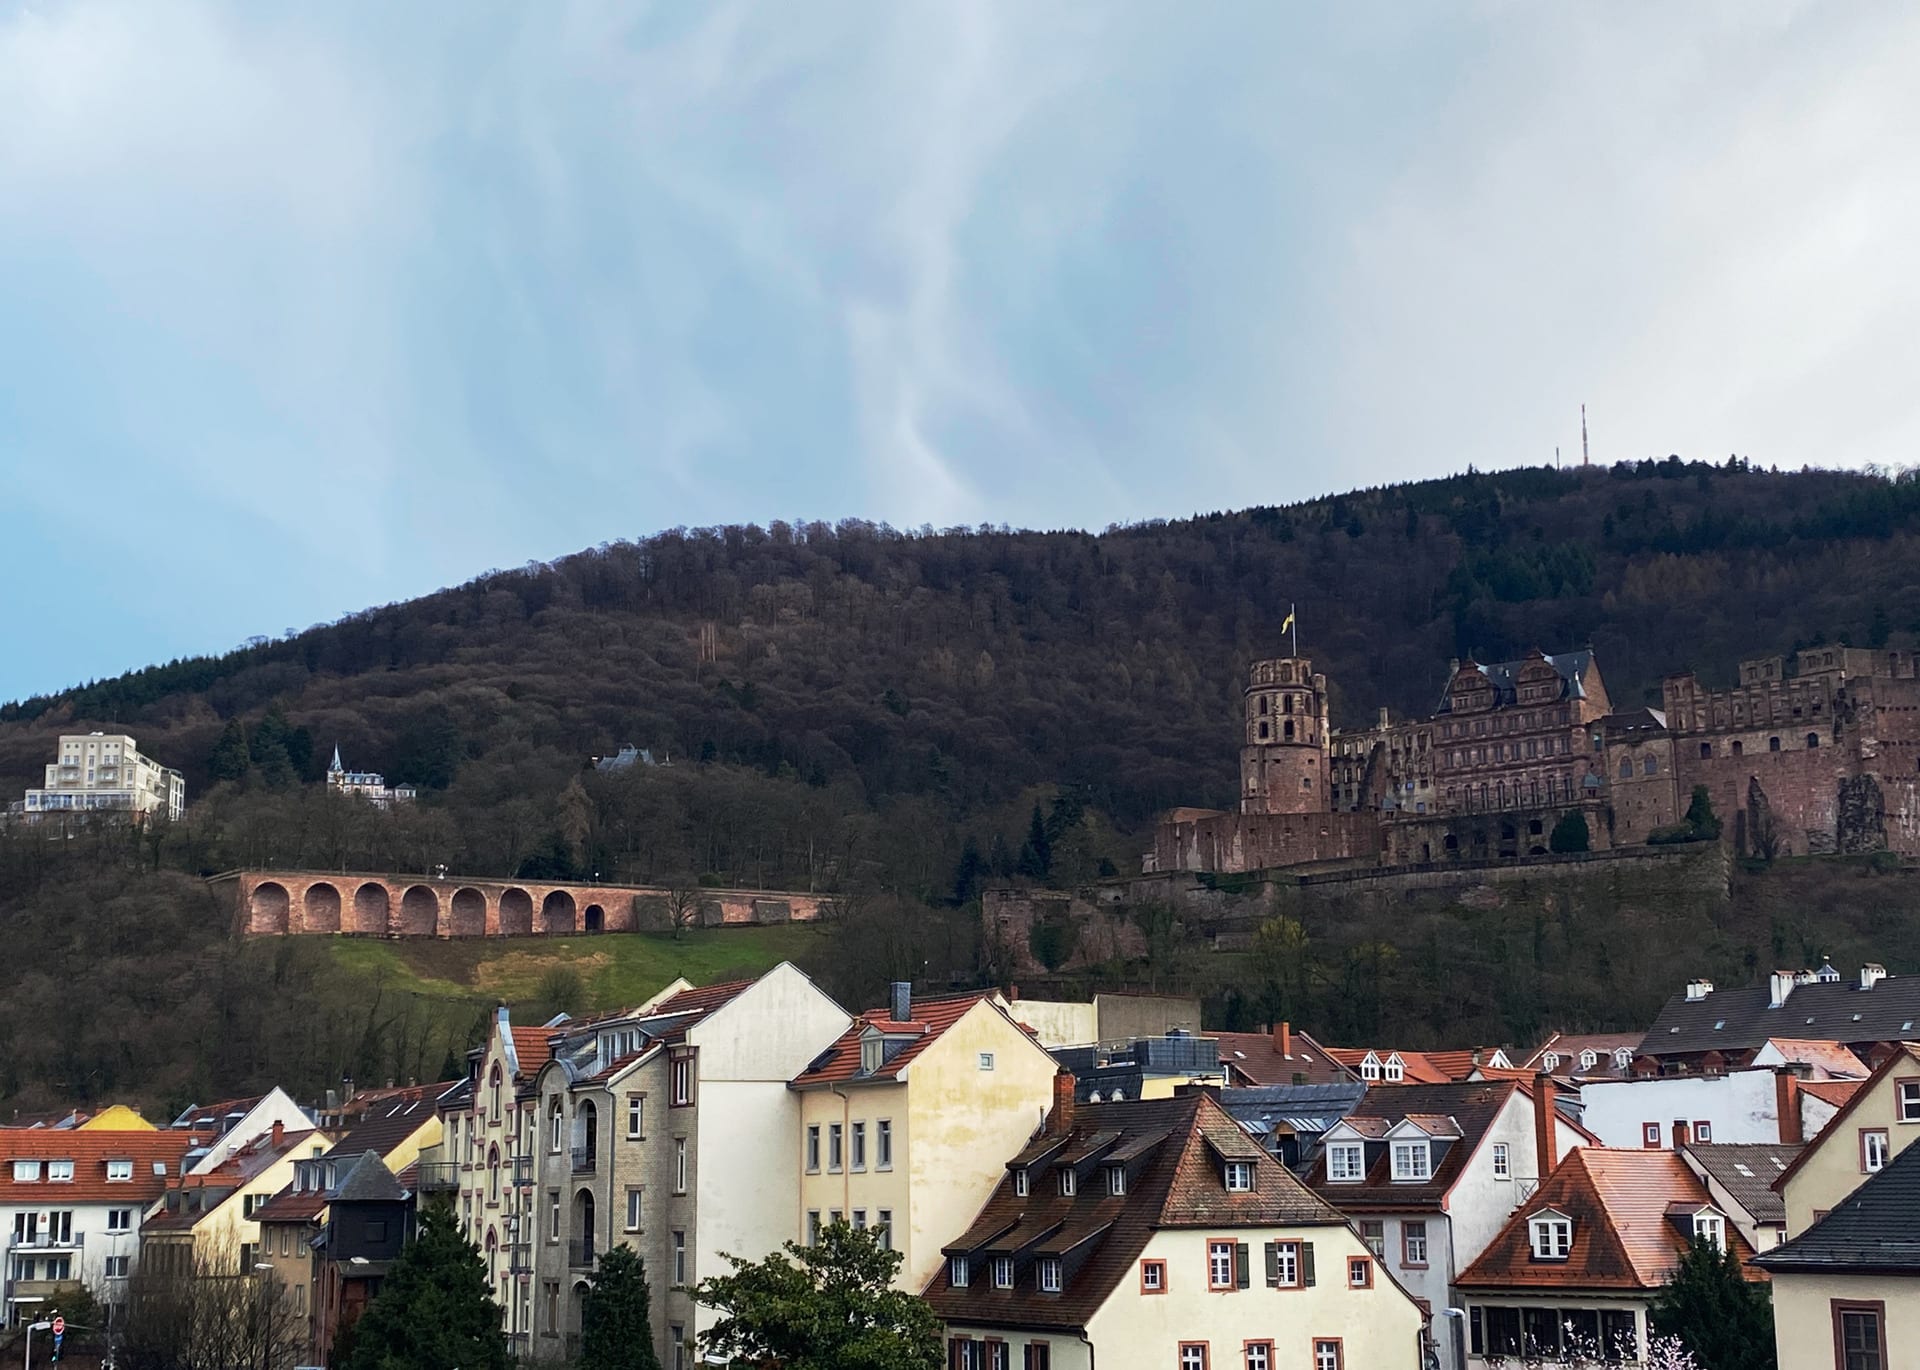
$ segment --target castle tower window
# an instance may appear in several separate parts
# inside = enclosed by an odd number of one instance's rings
[[[1657,756],[1649,755],[1644,759],[1643,766],[1643,774],[1650,775],[1657,773],[1658,767]]]
[[[1775,736],[1769,738],[1769,752],[1777,752],[1781,750],[1781,742],[1779,736]]]
[[[1731,744],[1731,753],[1735,756],[1739,756],[1743,754],[1743,741],[1735,739]]]
[[[1270,725],[1263,721],[1258,726],[1258,735],[1261,740],[1268,740],[1270,733]]]
[[[1710,759],[1713,755],[1713,746],[1711,742],[1704,742],[1700,744],[1700,755],[1702,759]]]
[[[1282,694],[1282,712],[1286,714],[1290,714],[1294,712],[1294,697],[1290,694]]]
[[[1291,721],[1287,721],[1284,725],[1284,740],[1293,740],[1294,736],[1294,725]]]
[[[1819,738],[1817,733],[1810,733],[1806,735],[1806,745],[1808,749],[1816,749],[1820,746]]]
[[[1258,713],[1265,716],[1269,711],[1269,697],[1265,695],[1258,696]]]
[[[1631,758],[1623,758],[1620,764],[1619,775],[1621,779],[1631,779],[1633,772],[1632,763]]]

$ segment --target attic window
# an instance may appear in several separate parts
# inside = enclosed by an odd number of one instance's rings
[[[1725,1220],[1719,1213],[1695,1213],[1693,1225],[1693,1236],[1710,1242],[1716,1247],[1723,1247],[1725,1243]]]
[[[1430,1144],[1427,1140],[1394,1142],[1392,1149],[1392,1179],[1397,1182],[1416,1182],[1431,1178],[1431,1155]]]
[[[1541,1058],[1540,1064],[1543,1071],[1551,1072],[1557,1069],[1561,1063],[1561,1057],[1556,1052],[1546,1052]]]
[[[1579,1064],[1582,1069],[1591,1069],[1596,1066],[1598,1059],[1598,1053],[1590,1048],[1581,1052],[1579,1056]]]
[[[1062,1167],[1058,1172],[1057,1185],[1059,1194],[1064,1197],[1073,1197],[1076,1193],[1076,1172],[1070,1167]]]
[[[1229,1192],[1241,1193],[1252,1192],[1254,1168],[1250,1161],[1227,1161],[1224,1167],[1224,1187]]]
[[[1716,1031],[1724,1029],[1725,1023],[1725,1019],[1720,1019],[1715,1021],[1713,1026]]]
[[[970,1274],[968,1259],[963,1256],[955,1256],[950,1259],[949,1272],[949,1281],[952,1288],[959,1289],[968,1287]]]
[[[1565,1261],[1569,1258],[1571,1246],[1571,1220],[1555,1213],[1533,1218],[1529,1224],[1531,1253],[1535,1260]]]
[[[14,1160],[12,1169],[13,1181],[18,1182],[39,1181],[41,1173],[41,1162],[37,1160]]]
[[[1617,1068],[1625,1069],[1631,1065],[1631,1051],[1622,1047],[1614,1052],[1614,1062]]]
[[[1126,1194],[1126,1173],[1124,1165],[1111,1165],[1106,1167],[1107,1177],[1107,1192],[1109,1196],[1120,1197]]]
[[[1024,1166],[1013,1171],[1013,1191],[1016,1197],[1028,1197],[1030,1183],[1029,1172]]]
[[[872,1037],[861,1041],[861,1069],[863,1074],[871,1074],[879,1069],[883,1062],[885,1045],[880,1037]]]
[[[995,1288],[1005,1290],[1013,1287],[1014,1263],[1012,1256],[999,1256],[994,1258],[992,1268],[992,1280]]]
[[[1364,1081],[1378,1081],[1381,1077],[1381,1068],[1378,1059],[1370,1054],[1360,1065],[1360,1075]]]
[[[1385,1079],[1389,1082],[1400,1082],[1404,1080],[1405,1069],[1403,1061],[1395,1054],[1385,1063]]]

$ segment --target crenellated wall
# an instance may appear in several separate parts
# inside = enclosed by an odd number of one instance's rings
[[[665,888],[498,880],[409,877],[389,874],[243,870],[212,877],[208,884],[219,894],[231,896],[235,934],[252,935],[332,934],[387,937],[473,937],[672,930],[675,893]],[[696,902],[689,916],[695,926],[756,925],[817,920],[832,897],[814,894],[701,888],[686,893]]]

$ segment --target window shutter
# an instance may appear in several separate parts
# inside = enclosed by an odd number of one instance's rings
[[[1269,1287],[1277,1287],[1279,1283],[1279,1259],[1278,1242],[1270,1242],[1264,1244],[1265,1267],[1266,1271],[1266,1282]]]
[[[1248,1243],[1241,1242],[1235,1244],[1235,1258],[1237,1286],[1240,1290],[1250,1288],[1250,1249]]]
[[[1314,1247],[1312,1241],[1302,1241],[1299,1246],[1302,1287],[1313,1287],[1315,1283],[1315,1270]]]

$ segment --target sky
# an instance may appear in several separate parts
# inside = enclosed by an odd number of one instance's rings
[[[1902,3],[1355,3],[925,0],[907,4],[430,0],[0,0],[0,641],[0,701],[303,627],[506,567],[675,526],[860,516],[897,525],[1085,527],[1273,502],[1462,470],[1578,459],[1586,404],[1594,459],[1740,454],[1770,466],[1906,464],[1920,445],[1914,393],[1920,296],[1920,7]]]

